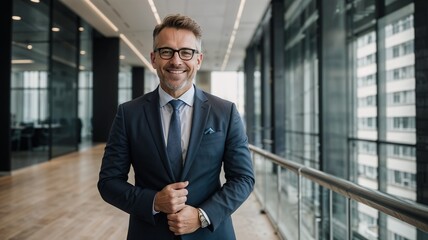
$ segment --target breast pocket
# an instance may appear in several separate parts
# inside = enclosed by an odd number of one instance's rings
[[[206,146],[207,145],[224,145],[224,133],[222,132],[213,132],[215,133],[207,134],[202,137],[201,144],[202,145]]]

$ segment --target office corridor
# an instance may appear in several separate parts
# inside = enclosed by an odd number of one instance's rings
[[[12,172],[11,176],[0,177],[0,239],[7,240],[41,239],[45,240],[68,239],[84,240],[107,239],[116,240],[125,239],[127,230],[128,218],[127,214],[104,202],[101,198],[96,187],[100,163],[103,152],[104,145],[99,145],[94,147],[57,158],[47,162]],[[273,240],[278,239],[265,215],[259,213],[260,208],[255,197],[252,195],[233,216],[237,239],[254,239]]]

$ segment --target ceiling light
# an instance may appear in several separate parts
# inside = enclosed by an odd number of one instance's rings
[[[119,30],[103,13],[89,0],[85,0],[85,1],[99,16],[111,27],[113,31],[118,32]]]
[[[151,72],[156,73],[155,69],[153,68],[151,64],[138,50],[128,39],[124,34],[120,34],[120,37],[128,46],[140,59],[148,68]]]
[[[27,47],[27,49],[31,50],[33,47],[31,44],[28,44]]]
[[[85,66],[81,65],[79,66],[79,70],[83,70],[81,71],[85,70]]]
[[[13,64],[29,64],[34,63],[34,61],[30,59],[12,59],[11,62]]]
[[[31,2],[38,3],[40,3],[40,0],[31,0]]]
[[[59,32],[60,30],[60,28],[56,27],[52,27],[51,31],[52,30],[54,32]]]
[[[228,62],[231,52],[235,39],[237,31],[239,27],[240,21],[245,3],[246,0],[241,0],[240,4],[235,21],[233,29],[229,42],[228,46],[223,62],[221,69],[221,71],[224,71]]]
[[[21,20],[21,17],[19,16],[12,16],[12,19],[17,21]]]
[[[83,27],[79,27],[78,29],[81,33],[82,31],[83,33],[84,29]]]
[[[156,20],[157,24],[160,24],[161,22],[161,20],[157,11],[157,9],[153,1],[154,0],[148,0],[148,2],[150,6]]]
[[[119,59],[124,60],[125,58],[125,56],[124,55],[120,55],[119,58]]]
[[[86,51],[82,50],[80,51],[80,55],[85,55],[86,53]]]

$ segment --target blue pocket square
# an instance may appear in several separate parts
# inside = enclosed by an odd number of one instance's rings
[[[211,134],[215,132],[211,127],[204,130],[204,135]]]

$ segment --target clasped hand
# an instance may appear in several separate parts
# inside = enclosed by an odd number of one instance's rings
[[[168,221],[169,229],[176,235],[180,235],[195,232],[200,226],[200,222],[198,216],[198,211],[196,208],[186,204],[188,192],[186,188],[190,182],[186,181],[187,182],[179,182],[167,185],[161,191],[156,194],[155,199],[154,207],[155,211],[162,212],[166,213]]]

